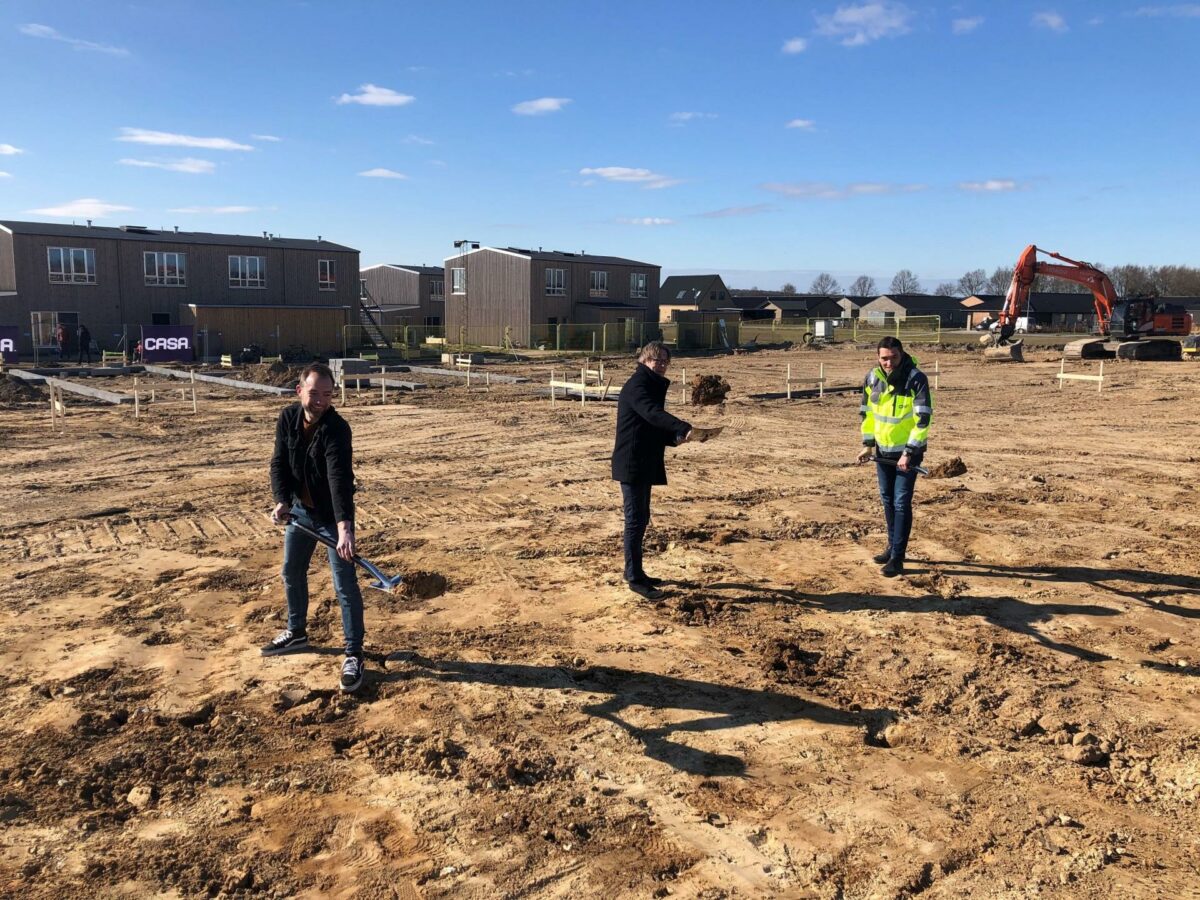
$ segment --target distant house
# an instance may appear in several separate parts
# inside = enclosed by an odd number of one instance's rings
[[[445,321],[444,269],[440,267],[394,264],[378,264],[361,269],[361,278],[368,299],[380,310],[380,324],[404,324],[426,326],[442,326]]]
[[[834,297],[817,294],[804,294],[735,289],[732,293],[732,304],[746,310],[745,318],[774,318],[779,321],[795,318],[841,318],[842,312]]]
[[[922,294],[884,294],[861,306],[858,318],[881,321],[903,320],[912,317],[939,316],[943,328],[962,328],[966,326],[967,318],[967,310],[963,307],[961,298]]]
[[[729,291],[719,274],[703,275],[670,276],[662,283],[659,293],[660,301],[659,312],[660,320],[664,322],[673,321],[672,316],[675,310],[697,310],[704,311],[728,308],[732,305],[729,301]]]
[[[482,340],[500,342],[507,327],[513,342],[528,345],[534,337],[546,334],[545,325],[607,324],[628,326],[630,336],[635,334],[634,323],[658,323],[661,266],[624,258],[557,251],[483,247],[445,258],[446,334],[457,335],[463,327],[472,341],[478,334]]]
[[[1053,331],[1086,332],[1096,329],[1095,301],[1091,293],[1057,292],[1032,292],[1028,297],[1026,314],[1038,328]],[[1005,299],[1003,295],[983,294],[965,298],[962,302],[973,325],[984,318],[985,313],[996,319]]]
[[[967,327],[973,329],[987,322],[996,320],[1004,304],[1005,296],[998,294],[974,294],[965,298],[960,302],[967,311]]]
[[[0,220],[0,324],[22,325],[22,353],[52,344],[56,326],[86,324],[99,346],[114,349],[141,325],[188,325],[191,305],[242,306],[274,310],[270,333],[241,333],[238,338],[271,347],[279,343],[279,334],[292,333],[291,320],[304,316],[305,308],[344,307],[348,316],[358,305],[359,251],[323,240],[159,230],[133,225],[110,227]],[[267,314],[259,314],[256,321],[268,322]]]

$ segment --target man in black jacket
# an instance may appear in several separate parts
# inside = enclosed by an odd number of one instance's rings
[[[659,580],[650,578],[643,570],[643,540],[650,516],[651,486],[667,484],[664,459],[665,447],[678,445],[690,439],[692,431],[691,425],[665,412],[664,403],[670,382],[665,376],[670,360],[670,350],[661,342],[654,340],[641,349],[635,371],[622,388],[618,400],[615,444],[612,456],[612,478],[621,483],[624,517],[624,578],[633,592],[649,599],[657,599],[663,595],[658,588]]]
[[[364,637],[363,602],[354,564],[355,546],[351,426],[332,408],[334,385],[331,369],[316,362],[304,368],[296,390],[300,401],[282,410],[277,423],[274,451],[270,468],[272,491],[276,503],[271,517],[277,524],[287,521],[289,516],[299,523],[336,541],[336,547],[327,550],[342,617],[345,647],[340,686],[343,692],[353,692],[362,684],[364,671],[363,641]],[[267,657],[308,647],[306,625],[309,599],[307,569],[318,541],[291,526],[285,532],[282,574],[288,610],[287,628],[261,649]]]

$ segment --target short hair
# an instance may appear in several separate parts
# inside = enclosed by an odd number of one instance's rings
[[[903,353],[903,344],[899,338],[892,336],[885,336],[877,342],[877,350],[888,349],[894,350]]]
[[[299,381],[301,385],[305,382],[310,374],[318,374],[318,379],[325,378],[329,379],[331,383],[335,383],[333,373],[328,365],[321,363],[310,363],[304,367],[301,373]]]
[[[649,342],[642,347],[637,357],[639,362],[654,357],[664,356],[669,363],[671,357],[671,352],[667,345],[661,341],[656,340]]]

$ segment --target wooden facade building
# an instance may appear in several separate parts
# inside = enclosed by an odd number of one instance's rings
[[[381,310],[381,324],[436,327],[445,325],[445,284],[444,269],[440,267],[394,264],[380,264],[362,268],[360,275],[367,299]]]

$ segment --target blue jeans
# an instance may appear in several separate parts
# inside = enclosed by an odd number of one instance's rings
[[[623,540],[624,548],[624,578],[627,582],[642,580],[645,576],[643,565],[643,542],[650,516],[651,483],[631,483],[621,482],[624,522]]]
[[[888,530],[888,547],[890,555],[901,562],[905,559],[912,523],[912,500],[917,474],[912,468],[907,472],[902,472],[895,466],[877,462],[877,475],[880,494]]]
[[[285,532],[282,574],[288,610],[288,629],[294,632],[306,632],[309,595],[307,570],[318,541],[289,525]],[[335,590],[341,609],[346,655],[361,655],[364,637],[363,601],[358,583],[355,564],[341,559],[331,546],[328,553]],[[290,512],[301,524],[337,541],[336,524],[316,522],[303,505],[296,502]]]

